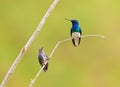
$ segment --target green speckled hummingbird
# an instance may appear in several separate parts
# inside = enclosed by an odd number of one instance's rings
[[[74,46],[76,47],[80,44],[81,38],[80,36],[82,35],[82,31],[80,27],[79,22],[77,20],[73,20],[65,19],[71,22],[72,23],[72,27],[70,32],[72,40]]]

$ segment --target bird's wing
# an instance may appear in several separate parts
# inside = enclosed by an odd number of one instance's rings
[[[80,28],[80,33],[82,36],[82,31],[80,27],[79,30]]]
[[[45,61],[46,59],[47,61],[48,57],[46,54],[47,53],[43,53],[43,57]]]
[[[38,57],[39,63],[42,65],[44,65],[44,62],[45,60],[42,54],[39,54]]]

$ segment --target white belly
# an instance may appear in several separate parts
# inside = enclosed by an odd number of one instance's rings
[[[74,39],[75,45],[78,46],[79,45],[78,42],[79,44],[80,33],[78,32],[73,32],[72,35],[72,39]]]

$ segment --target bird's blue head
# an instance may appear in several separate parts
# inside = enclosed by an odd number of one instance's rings
[[[70,20],[66,18],[64,19],[70,21],[71,21],[73,25],[79,25],[79,22],[76,20]]]

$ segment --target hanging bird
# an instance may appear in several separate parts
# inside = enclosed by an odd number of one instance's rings
[[[82,31],[79,25],[79,22],[77,20],[73,20],[65,19],[72,22],[72,27],[70,32],[72,40],[74,46],[76,47],[80,44],[81,38],[80,36],[82,35]]]
[[[42,69],[46,72],[48,68],[48,57],[45,53],[42,47],[41,49],[40,47],[39,52],[38,59],[41,66],[46,65],[45,66],[45,67]],[[47,60],[47,64],[45,65],[45,63]]]

